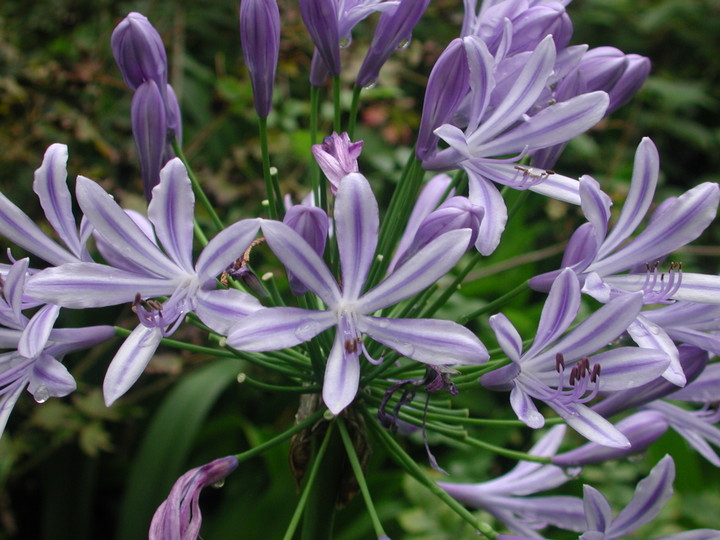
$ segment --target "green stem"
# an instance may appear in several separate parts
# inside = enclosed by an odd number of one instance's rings
[[[270,169],[267,128],[267,122],[266,118],[259,118],[258,120],[262,161],[263,175],[265,182],[266,192],[269,204],[268,211],[271,219],[280,219],[284,213],[282,207],[282,198],[279,186],[276,178],[271,174]]]
[[[357,115],[358,113],[360,96],[362,89],[360,86],[355,85],[353,89],[353,93],[350,113],[348,125],[348,134],[350,139],[353,140],[357,119]]]
[[[376,536],[381,537],[386,535],[376,511],[366,482],[360,462],[342,417],[337,418],[339,431],[349,459],[352,469],[363,497],[375,531]]]
[[[310,142],[312,146],[318,143],[318,128],[319,106],[319,96],[320,88],[311,85],[310,120]],[[327,207],[322,205],[322,201],[326,198],[320,195],[325,188],[324,181],[321,187],[321,176],[319,167],[315,159],[311,159],[311,183],[314,196],[315,204],[318,205],[327,213]]]
[[[525,281],[510,291],[499,298],[474,311],[469,314],[462,316],[457,322],[460,324],[464,324],[473,319],[485,313],[493,311],[506,304],[515,297],[529,289],[529,281]]]
[[[178,158],[182,161],[185,166],[192,185],[193,190],[200,203],[207,211],[215,227],[219,231],[225,228],[216,212],[203,190],[180,146],[177,140],[173,140],[172,145],[173,150]]]
[[[301,394],[310,393],[319,393],[322,389],[320,385],[306,386],[297,386],[275,385],[256,380],[241,372],[237,377],[238,383],[245,384],[266,391]]]
[[[322,415],[325,409],[319,409],[302,421],[282,433],[267,441],[251,449],[236,455],[240,464],[250,459],[283,442],[302,430],[318,421]]]
[[[421,316],[423,318],[432,317],[438,309],[445,305],[448,299],[457,291],[464,280],[471,271],[480,261],[484,256],[478,252],[474,252],[470,260],[458,274],[453,281],[429,307],[424,310]]]
[[[334,122],[333,124],[335,132],[340,133],[341,131],[341,105],[340,101],[341,85],[340,76],[333,77],[333,93],[334,115]]]
[[[328,428],[321,445],[317,452],[305,485],[301,494],[299,501],[285,534],[282,540],[292,540],[303,513],[316,478],[332,435],[333,425],[331,424]]]
[[[400,446],[394,438],[378,425],[373,417],[365,410],[368,425],[398,464],[436,496],[442,500],[448,507],[486,538],[494,539],[499,535],[490,525],[480,520],[454,499],[435,483],[409,455]]]

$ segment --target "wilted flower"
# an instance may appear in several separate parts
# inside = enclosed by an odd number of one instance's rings
[[[335,195],[338,189],[340,181],[342,178],[351,173],[357,173],[359,170],[357,160],[362,151],[363,141],[352,142],[345,131],[339,136],[335,131],[329,136],[325,137],[322,143],[313,145],[311,149],[316,161],[330,183],[331,192]]]

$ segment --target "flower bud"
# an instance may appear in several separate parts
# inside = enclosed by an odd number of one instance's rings
[[[261,118],[266,118],[271,110],[274,81],[278,61],[280,41],[280,18],[278,6],[276,0],[242,0],[240,7],[240,34],[244,60],[250,75],[257,114]]]
[[[119,23],[113,32],[111,38],[111,47],[116,61],[126,83],[131,89],[135,90],[148,80],[154,81],[158,88],[164,90],[167,83],[167,58],[163,43],[159,34],[144,15],[133,11]]]
[[[348,134],[344,132],[340,135],[333,131],[332,135],[325,137],[323,143],[319,144],[313,145],[311,150],[318,164],[330,183],[330,188],[333,194],[336,194],[339,186],[340,180],[348,174],[359,172],[357,160],[362,150],[363,141],[351,142]]]
[[[305,239],[317,254],[321,256],[323,255],[327,238],[329,226],[329,221],[328,217],[322,209],[317,207],[303,204],[300,204],[290,207],[283,218],[283,222]],[[288,279],[291,290],[296,296],[302,296],[309,289],[293,276],[292,272],[288,269]]]
[[[403,43],[409,41],[412,31],[427,7],[430,0],[400,0],[399,5],[392,11],[387,11],[383,13],[377,25],[370,47],[357,76],[356,84],[361,87],[367,87],[373,85],[376,81],[381,68],[395,49],[401,47]]]
[[[133,97],[131,108],[131,122],[141,168],[141,172],[146,199],[150,202],[153,187],[159,183],[160,170],[164,164],[163,160],[166,154],[167,138],[167,122],[164,102],[157,85],[153,80],[148,80],[138,87]]]
[[[340,74],[341,66],[337,8],[335,0],[298,0],[301,16],[320,57],[331,75],[336,76]]]

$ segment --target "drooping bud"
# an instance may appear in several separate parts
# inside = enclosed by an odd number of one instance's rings
[[[164,102],[157,85],[153,80],[148,80],[139,86],[133,97],[131,109],[131,122],[141,168],[145,197],[150,202],[152,195],[152,190],[159,182],[159,176],[167,148],[167,122]]]
[[[455,113],[470,90],[468,58],[463,39],[457,38],[450,43],[437,60],[430,74],[426,89],[420,126],[416,144],[416,154],[419,160],[423,160],[438,147],[439,137],[433,133],[435,129],[450,121]]]
[[[338,76],[341,70],[340,49],[337,8],[335,0],[298,0],[301,16],[320,57],[325,64],[326,69],[334,76]]]
[[[203,488],[222,482],[238,465],[238,459],[234,456],[228,456],[213,461],[200,467],[192,469],[180,477],[175,483],[167,499],[159,506],[154,515],[149,529],[149,540],[165,540],[173,538],[184,539],[197,538],[200,533],[202,518],[199,506],[199,497]]]
[[[160,35],[144,15],[133,11],[119,23],[113,32],[111,38],[111,46],[114,57],[121,71],[126,84],[135,91],[146,81],[151,80],[155,82],[158,88],[164,90],[167,83],[167,57]]]
[[[395,49],[403,47],[410,40],[413,29],[421,17],[428,5],[430,0],[401,0],[398,6],[392,11],[385,11],[379,20],[369,49],[359,71],[356,82],[357,86],[365,88],[371,86],[376,82],[381,68]]]
[[[667,431],[669,424],[661,413],[649,410],[639,412],[618,422],[615,427],[623,433],[631,443],[629,448],[618,448],[610,447],[591,442],[571,451],[554,456],[551,461],[556,465],[565,467],[574,466],[582,466],[627,457],[642,452]]]
[[[300,235],[313,249],[319,256],[323,255],[327,238],[329,226],[329,220],[327,214],[320,208],[313,206],[302,204],[291,206],[283,217],[283,222]],[[307,292],[308,288],[296,278],[288,268],[288,279],[291,290],[296,296],[301,296]]]
[[[472,247],[476,241],[481,222],[484,215],[484,209],[472,203],[467,197],[456,196],[445,201],[425,218],[419,227],[412,242],[404,253],[399,256],[395,266],[400,266],[407,260],[429,243],[443,234],[455,230],[469,228],[472,232],[467,248]]]
[[[266,118],[271,110],[274,81],[279,56],[280,36],[280,15],[276,0],[242,0],[240,7],[240,34],[244,60],[250,75],[257,114],[261,118]]]
[[[330,183],[330,187],[333,194],[336,194],[339,186],[340,180],[348,174],[359,172],[357,160],[362,150],[363,141],[352,142],[348,134],[344,132],[340,135],[333,131],[332,135],[325,137],[323,143],[312,146],[312,152],[318,164]]]

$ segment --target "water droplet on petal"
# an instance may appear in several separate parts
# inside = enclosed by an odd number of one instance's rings
[[[649,323],[648,328],[651,334],[658,335],[660,332],[660,328],[658,325],[654,324],[650,324]]]
[[[352,38],[350,37],[345,37],[340,39],[339,43],[339,47],[342,48],[346,48],[350,46],[352,42]]]
[[[301,325],[297,327],[294,333],[299,340],[305,341],[309,340],[319,333],[319,325],[314,322],[309,322]]]
[[[407,49],[410,45],[411,41],[411,37],[400,42],[397,47],[398,50],[402,50]]]
[[[641,326],[636,324],[632,324],[627,330],[628,334],[635,338],[642,338],[647,336],[648,334],[647,330]]]
[[[214,488],[221,488],[223,487],[225,483],[225,479],[222,479],[210,485]]]
[[[374,88],[377,84],[377,82],[378,81],[374,80],[362,87],[363,90],[370,90]]]
[[[38,385],[33,395],[36,402],[39,404],[45,403],[49,399],[50,395],[49,389],[44,385]]]
[[[399,342],[394,344],[393,348],[399,353],[404,356],[409,357],[413,355],[414,351],[414,347],[412,344],[404,342]]]

